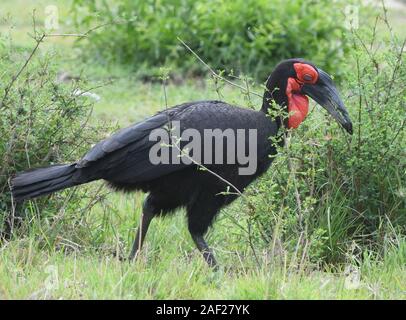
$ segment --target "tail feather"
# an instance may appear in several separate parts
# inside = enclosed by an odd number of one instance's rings
[[[11,180],[11,188],[14,199],[18,201],[34,198],[43,195],[49,194],[59,190],[71,187],[80,184],[72,178],[77,170],[74,163],[70,165],[58,165],[26,171],[19,174]]]

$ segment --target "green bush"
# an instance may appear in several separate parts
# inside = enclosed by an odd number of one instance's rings
[[[168,67],[181,68],[193,74],[201,72],[202,67],[177,39],[178,36],[184,41],[214,68],[257,76],[260,81],[264,81],[272,67],[282,59],[297,57],[306,57],[328,71],[338,75],[341,71],[339,67],[349,49],[349,45],[345,38],[343,8],[347,3],[325,0],[313,1],[297,0],[293,1],[277,0],[237,0],[233,1],[219,0],[207,0],[203,1],[183,0],[160,1],[152,0],[122,0],[111,3],[94,0],[75,0],[73,7],[76,23],[80,28],[104,25],[89,34],[86,50],[93,61],[112,61],[132,65],[136,70],[143,69],[150,73],[158,67]]]
[[[78,190],[71,190],[33,201],[28,201],[23,204],[12,204],[8,180],[15,173],[32,168],[50,165],[56,163],[65,163],[79,159],[87,150],[90,144],[97,140],[101,131],[95,126],[89,124],[89,120],[92,110],[92,103],[84,98],[74,94],[75,90],[80,86],[83,91],[86,84],[79,82],[72,84],[63,84],[56,81],[57,70],[54,63],[55,57],[48,54],[42,56],[36,51],[30,60],[28,52],[4,44],[0,46],[0,68],[2,72],[2,78],[0,82],[0,163],[0,232],[9,232],[7,222],[13,216],[24,216],[32,218],[40,214],[46,220],[49,212],[49,226],[53,218],[61,220],[74,212],[77,217],[69,216],[76,221],[81,220],[80,209],[87,205],[86,188]],[[47,234],[48,238],[57,237],[57,228],[63,228],[67,226],[61,223]],[[40,237],[44,235],[38,229],[36,235]],[[74,230],[74,223],[69,225]],[[26,61],[27,65],[23,68]]]
[[[268,250],[277,255],[283,253],[300,261],[338,263],[361,258],[366,251],[382,257],[390,247],[399,247],[406,235],[406,138],[405,134],[406,112],[406,73],[405,42],[399,41],[393,35],[386,41],[381,41],[377,48],[377,36],[373,30],[357,30],[349,37],[354,48],[353,58],[349,61],[347,71],[344,76],[342,91],[354,125],[354,134],[352,138],[335,123],[322,127],[326,112],[317,106],[300,128],[293,132],[288,147],[282,148],[266,176],[248,191],[251,211],[251,223],[257,227],[252,229],[252,238],[257,240],[256,247]]]

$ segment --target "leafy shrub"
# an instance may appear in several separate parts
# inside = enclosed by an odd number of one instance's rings
[[[77,217],[69,216],[77,221],[81,218],[79,214],[81,208],[87,205],[85,188],[80,191],[70,190],[65,192],[65,196],[61,193],[33,201],[28,201],[23,204],[12,204],[8,180],[15,173],[33,167],[47,166],[56,163],[64,163],[77,160],[97,138],[100,133],[99,127],[88,124],[92,109],[92,104],[73,93],[80,84],[83,90],[84,83],[77,83],[68,86],[57,82],[56,77],[57,70],[54,63],[55,57],[48,55],[38,57],[36,53],[30,60],[28,52],[4,45],[0,49],[0,68],[2,72],[2,78],[0,82],[0,163],[0,222],[7,222],[12,215],[34,217],[39,214],[46,219],[48,211],[53,213],[48,222],[52,222],[52,216],[56,216],[60,219],[69,213],[76,212]],[[1,223],[0,231],[7,232],[8,224]],[[56,237],[57,233],[55,229],[46,236]],[[27,68],[22,68],[26,60]],[[66,227],[61,224],[57,228]],[[69,225],[74,229],[74,223]]]
[[[339,67],[349,49],[343,30],[344,24],[343,6],[349,4],[338,1],[311,1],[297,0],[293,1],[275,0],[238,0],[234,1],[214,0],[197,1],[187,0],[158,1],[154,0],[122,0],[111,3],[94,0],[75,0],[73,7],[76,22],[79,27],[106,25],[89,34],[86,50],[91,47],[89,55],[99,61],[107,60],[132,65],[138,70],[143,66],[151,72],[154,68],[163,66],[180,67],[191,72],[201,72],[201,66],[192,55],[188,53],[176,37],[183,40],[212,66],[219,69],[240,71],[256,76],[263,82],[273,65],[283,59],[297,57],[308,58],[325,69],[337,75],[340,71]]]
[[[304,259],[319,262],[337,263],[361,258],[366,250],[382,257],[390,246],[397,247],[405,241],[406,231],[406,138],[405,134],[406,110],[406,73],[405,42],[399,41],[393,34],[378,46],[375,29],[354,31],[350,38],[355,51],[344,76],[342,92],[347,93],[344,97],[354,125],[354,134],[351,138],[335,122],[322,131],[320,125],[326,112],[317,107],[289,140],[289,146],[281,149],[266,177],[262,179],[248,191],[252,211],[251,222],[256,225],[252,237],[258,241],[256,245],[276,253],[284,253],[300,261]]]

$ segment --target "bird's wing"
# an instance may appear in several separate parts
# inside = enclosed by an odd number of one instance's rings
[[[120,131],[95,145],[77,164],[77,168],[82,168],[83,177],[103,178],[107,180],[123,182],[134,182],[147,181],[182,169],[189,165],[182,161],[178,164],[152,164],[149,155],[150,150],[158,141],[150,141],[150,134],[154,129],[167,128],[169,121],[179,121],[181,131],[188,128],[193,128],[202,133],[204,129],[247,128],[257,128],[258,124],[256,112],[251,110],[234,107],[218,101],[200,101],[176,106],[153,116],[141,122]]]
[[[138,149],[136,148],[146,146],[146,139],[151,131],[164,126],[167,121],[167,116],[161,113],[151,117],[143,121],[121,130],[114,134],[110,137],[97,143],[76,165],[77,168],[83,168],[91,166],[94,163],[106,157],[119,150],[125,149],[130,152],[129,148],[134,149]]]
[[[152,179],[180,169],[186,166],[182,163],[178,165],[164,164],[155,165],[150,162],[149,155],[149,149],[158,142],[150,140],[150,133],[155,129],[168,127],[168,122],[179,119],[185,111],[199,103],[200,102],[182,104],[161,112],[143,121],[121,130],[114,134],[110,137],[98,143],[76,164],[76,168],[82,169],[80,179],[89,180],[102,178],[123,181],[143,181]]]

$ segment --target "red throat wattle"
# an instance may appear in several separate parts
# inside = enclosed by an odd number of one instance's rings
[[[303,122],[306,117],[308,113],[308,106],[309,104],[307,96],[300,93],[301,88],[304,83],[315,84],[318,79],[318,73],[315,68],[308,64],[302,63],[296,63],[293,65],[295,70],[297,78],[296,79],[292,77],[288,78],[286,90],[286,94],[288,98],[288,111],[290,115],[288,119],[288,128],[296,128]]]
[[[309,102],[307,96],[300,94],[300,89],[302,85],[297,82],[296,79],[289,77],[286,90],[286,94],[288,98],[288,110],[289,114],[288,123],[288,128],[296,128],[303,122],[307,115]]]

